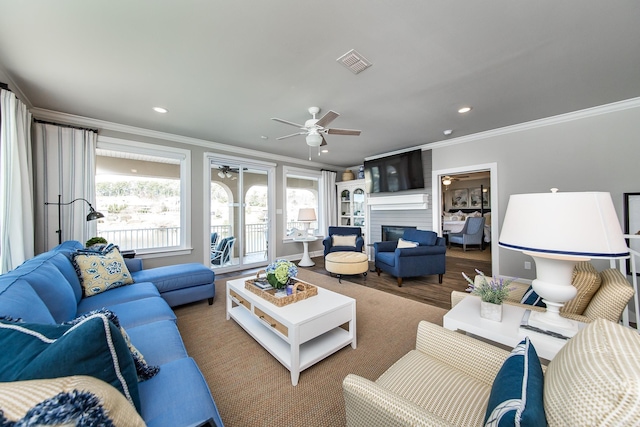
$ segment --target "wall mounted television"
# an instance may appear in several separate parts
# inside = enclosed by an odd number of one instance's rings
[[[424,188],[424,182],[422,156],[422,150],[419,149],[411,151],[372,160],[364,162],[365,184],[367,193],[372,193],[393,192]]]

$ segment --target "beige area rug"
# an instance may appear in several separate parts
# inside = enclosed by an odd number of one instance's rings
[[[298,386],[292,386],[290,372],[255,341],[233,320],[226,321],[225,293],[227,280],[216,280],[216,300],[211,307],[205,301],[177,308],[178,324],[189,355],[196,360],[208,384],[226,427],[277,426],[345,426],[345,414],[341,382],[347,374],[354,373],[369,379],[375,379],[404,354],[414,347],[418,321],[425,320],[441,325],[445,310],[365,287],[344,280],[339,285],[337,279],[300,269],[298,278],[356,299],[357,348],[346,347],[300,373]]]

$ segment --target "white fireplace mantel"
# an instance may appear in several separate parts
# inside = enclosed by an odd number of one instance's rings
[[[428,205],[428,194],[424,194],[404,194],[385,196],[379,196],[375,197],[369,196],[367,199],[367,203],[372,211],[389,210],[408,210],[427,209]]]

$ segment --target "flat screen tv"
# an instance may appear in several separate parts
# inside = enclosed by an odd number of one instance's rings
[[[372,193],[393,192],[424,188],[424,182],[422,156],[422,150],[416,150],[376,159],[364,162],[365,182],[367,193]]]

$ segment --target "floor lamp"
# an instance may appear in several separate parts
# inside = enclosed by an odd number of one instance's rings
[[[533,290],[542,297],[547,307],[546,312],[531,312],[528,324],[547,330],[560,333],[566,336],[574,336],[578,329],[578,323],[560,316],[559,310],[565,303],[576,296],[577,291],[571,283],[573,268],[578,262],[596,258],[604,259],[627,258],[629,253],[610,194],[606,192],[559,192],[553,188],[551,193],[527,194],[511,195],[509,201],[500,233],[499,246],[524,253],[533,257],[536,267],[536,279],[532,281]]]
[[[90,211],[86,218],[88,222],[94,220],[105,217],[103,214],[95,210],[92,206],[86,199],[82,198],[77,198],[67,203],[62,203],[61,200],[62,195],[58,195],[58,202],[45,202],[45,205],[58,205],[58,229],[56,232],[58,235],[59,244],[63,243],[62,242],[61,217],[61,207],[64,205],[69,205],[81,200],[87,203],[89,207]]]

